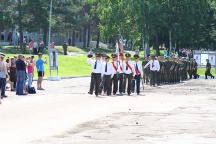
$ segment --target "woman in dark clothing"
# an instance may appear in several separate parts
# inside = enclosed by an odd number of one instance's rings
[[[15,91],[14,84],[15,82],[16,84],[16,66],[14,62],[16,60],[13,58],[11,58],[10,72],[10,80],[11,84],[10,82],[11,87],[11,91]]]

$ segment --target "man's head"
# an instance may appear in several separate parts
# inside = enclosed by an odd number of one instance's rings
[[[206,62],[209,62],[209,59],[206,59]]]
[[[129,61],[131,56],[131,54],[127,53],[125,55],[127,61]]]
[[[17,58],[22,60],[23,59],[23,55],[21,54],[20,54],[17,56],[19,57]]]
[[[134,58],[137,63],[139,60],[139,55],[136,55],[135,53]]]
[[[97,52],[98,53],[95,53],[96,60],[100,60],[101,58],[101,53]]]
[[[108,55],[105,57],[105,61],[108,62],[109,62],[110,57]]]
[[[111,54],[112,60],[115,61],[116,61],[117,55],[115,54]]]
[[[42,53],[38,53],[38,57],[41,58],[42,58],[43,54]]]
[[[107,55],[104,53],[102,53],[102,59],[104,62]]]

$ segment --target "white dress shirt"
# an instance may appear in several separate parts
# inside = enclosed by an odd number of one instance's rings
[[[150,66],[150,70],[153,71],[159,71],[160,69],[160,65],[158,60],[151,60],[143,67],[146,68],[149,64]]]
[[[136,64],[138,68],[138,70],[140,73],[142,77],[143,75],[142,65],[138,62],[135,62],[134,64],[135,70],[136,72]]]
[[[111,75],[111,79],[114,75],[114,69],[111,63],[109,62],[105,63],[107,62],[103,63],[102,73],[102,77],[104,75]],[[107,72],[105,72],[105,69],[107,63]]]
[[[88,58],[86,62],[91,65],[92,68],[92,72],[95,73],[101,73],[102,75],[103,64],[101,60],[94,60],[90,58],[89,59]],[[94,69],[96,61],[97,61],[97,64],[96,69]]]
[[[111,62],[114,71],[114,74],[117,74],[117,71],[118,71],[118,62],[117,61]],[[115,69],[114,66],[117,68]],[[113,65],[115,65],[113,66]],[[117,70],[116,70],[117,69]]]
[[[37,48],[38,47],[38,43],[36,42],[33,43],[33,48]]]
[[[118,62],[118,72],[120,73],[124,73],[123,70],[123,62],[124,61],[120,60]],[[121,69],[122,69],[122,70],[121,71]]]
[[[132,73],[134,77],[136,73],[135,71],[134,64],[132,61],[128,61],[128,63],[132,69],[132,71],[128,66],[128,69],[126,69],[127,65],[125,60],[123,63],[123,72],[126,74],[131,74]]]

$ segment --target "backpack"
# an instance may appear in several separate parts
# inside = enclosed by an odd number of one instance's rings
[[[28,93],[31,94],[35,94],[36,92],[35,88],[33,87],[29,88],[28,89]]]

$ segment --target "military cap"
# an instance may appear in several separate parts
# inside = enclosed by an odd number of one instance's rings
[[[100,54],[103,56],[101,57],[105,57],[108,56],[104,53]]]
[[[110,59],[110,58],[107,54],[105,58],[106,59]]]
[[[127,53],[126,52],[125,57],[131,57],[131,54]]]
[[[111,54],[112,59],[113,58],[116,58],[118,56],[115,54]]]
[[[38,55],[43,55],[43,53],[38,53]]]
[[[97,57],[101,57],[101,53],[100,52],[96,52],[95,55]]]
[[[136,59],[140,58],[139,57],[139,55],[135,54],[134,57]]]
[[[120,52],[119,56],[123,56],[122,52],[121,54]]]
[[[93,56],[94,55],[90,54],[86,56],[89,58],[92,58]]]

